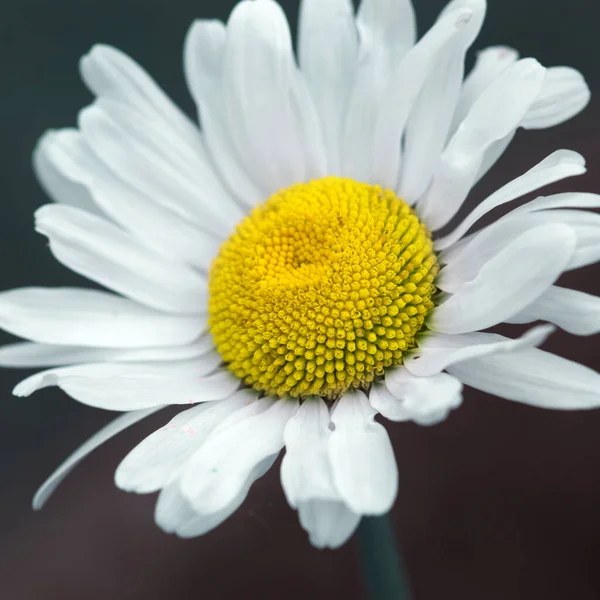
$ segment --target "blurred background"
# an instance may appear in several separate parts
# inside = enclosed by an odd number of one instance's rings
[[[112,477],[118,462],[138,441],[171,417],[163,413],[129,430],[94,453],[68,478],[41,513],[33,513],[29,503],[38,485],[76,447],[114,415],[80,405],[54,389],[46,389],[25,400],[11,397],[11,388],[28,373],[4,370],[0,375],[0,596],[4,600],[139,599],[299,599],[364,598],[353,542],[335,552],[313,550],[284,499],[276,468],[259,481],[240,510],[218,529],[196,540],[181,540],[165,535],[153,523],[153,498],[129,495],[114,488]],[[415,600],[600,599],[600,411],[572,413],[542,411],[466,389],[464,405],[440,425],[429,428],[408,424],[388,424],[400,468],[400,491],[393,515]],[[43,237],[34,233],[32,211],[47,201],[32,174],[30,155],[38,136],[46,129],[75,125],[78,110],[92,99],[78,78],[77,61],[96,41],[118,46],[139,61],[190,115],[193,111],[180,66],[182,41],[189,23],[197,17],[226,19],[235,0],[2,0],[0,7],[0,185],[2,204],[0,220],[0,288],[34,285],[87,285],[52,259]],[[475,48],[504,43],[548,65],[570,64],[583,72],[593,90],[600,92],[597,27],[600,5],[594,0],[490,0],[487,18]],[[588,109],[575,119],[551,130],[520,133],[509,151],[472,194],[472,203],[560,147],[581,151],[588,160],[589,174],[553,188],[557,190],[600,191],[600,95],[596,95]],[[571,337],[559,332],[544,347],[599,370],[598,339]],[[600,295],[600,272],[595,266],[565,276],[561,283]],[[443,0],[416,0],[420,35],[429,27],[444,4]],[[297,0],[281,2],[295,28]],[[0,333],[0,344],[13,340]]]

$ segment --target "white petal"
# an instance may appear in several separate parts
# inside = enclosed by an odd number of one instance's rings
[[[405,54],[414,43],[415,38],[413,9],[410,2],[406,0],[391,2],[387,0],[365,0],[361,4],[357,18],[357,25],[360,39],[358,63],[345,122],[342,146],[343,154],[342,175],[359,180],[375,182],[377,177],[371,170],[371,162],[377,163],[377,159],[371,156],[370,138],[379,110],[380,103],[385,101],[388,94],[387,88],[393,73]],[[386,187],[388,183],[382,179],[376,182]],[[405,123],[399,123],[398,128],[402,129]]]
[[[180,145],[185,144],[188,149],[199,154],[204,153],[199,131],[187,117],[168,97],[153,80],[134,60],[114,47],[99,44],[94,46],[80,61],[80,69],[82,77],[88,87],[96,96],[118,102],[124,106],[133,108],[156,123],[169,126],[179,138]]]
[[[573,117],[586,107],[590,99],[590,91],[581,73],[571,67],[552,67],[548,69],[547,75],[543,88],[520,125],[527,129],[540,129],[555,126]]]
[[[348,116],[345,142],[347,154],[344,173],[355,178],[364,179],[395,189],[398,183],[400,163],[401,142],[406,122],[422,88],[433,66],[461,33],[473,17],[472,11],[463,9],[451,13],[438,21],[387,77],[383,88],[376,97],[377,87],[367,79],[377,77],[377,71],[367,63],[361,67],[362,74],[358,77]]]
[[[453,364],[447,370],[467,385],[504,398],[543,408],[567,410],[590,409],[600,407],[600,376],[592,370],[582,365],[536,348],[529,348],[510,353],[497,354]]]
[[[73,207],[58,205],[47,205],[36,211],[36,230],[49,238],[51,251],[58,260],[72,270],[132,299],[157,309],[178,313],[197,313],[206,311],[207,291],[206,280],[191,268],[172,262],[142,246],[132,237],[112,223]]]
[[[129,412],[118,417],[100,430],[90,438],[81,446],[65,461],[60,466],[44,483],[38,490],[35,495],[33,501],[33,508],[37,510],[41,509],[48,499],[63,480],[77,464],[93,451],[105,442],[132,425],[164,407],[158,406],[149,409]]]
[[[492,143],[483,154],[483,158],[473,185],[474,185],[490,170],[504,153],[516,135],[517,129],[516,127],[514,130],[502,138]]]
[[[235,130],[237,150],[246,167],[271,193],[295,183],[324,175],[325,171],[322,137],[319,130],[309,144],[304,131],[307,121],[313,121],[318,126],[318,119],[311,99],[301,94],[302,82],[295,64],[288,22],[281,8],[274,0],[242,0],[233,10],[228,23],[227,43],[224,60],[224,99],[231,130]]]
[[[257,398],[257,394],[252,390],[240,390],[227,399],[215,402],[204,403],[178,414],[169,422],[146,438],[139,444],[123,459],[115,473],[115,484],[123,490],[141,493],[150,493],[159,490],[177,479],[185,467],[187,461],[202,444],[214,428],[223,420],[239,409],[245,406]]]
[[[565,270],[574,269],[600,260],[600,215],[591,212],[578,210],[541,210],[528,213],[517,209],[480,231],[462,240],[442,253],[441,260],[445,265],[436,284],[445,291],[452,292],[457,290],[465,283],[475,278],[484,264],[504,249],[508,240],[512,240],[538,226],[552,223],[568,225],[576,235],[576,245]]]
[[[241,422],[264,412],[273,406],[277,400],[271,397],[263,397],[252,402],[243,408],[235,412],[216,426],[214,432],[218,432]]]
[[[330,174],[339,174],[341,165],[341,137],[358,57],[358,39],[354,16],[354,9],[350,0],[303,0],[300,10],[298,38],[298,55],[299,63],[315,103],[319,115],[328,157]],[[396,1],[395,6],[403,3]]]
[[[411,0],[362,0],[357,13],[357,26],[360,32],[362,44],[375,47],[380,59],[388,68],[395,66],[415,43],[416,39],[416,26],[414,10]]]
[[[370,395],[369,400],[374,409],[390,420],[399,421],[412,420],[421,425],[432,425],[446,419],[451,410],[458,407],[462,402],[462,385],[459,380],[445,373],[439,373],[435,375],[426,377],[417,377],[401,366],[386,372],[385,379],[385,386],[390,394],[376,393]]]
[[[283,445],[283,433],[286,423],[298,408],[297,400],[285,399],[275,403],[264,411],[233,423],[225,423],[212,434],[190,460],[181,480],[181,491],[197,512],[208,514],[218,512],[231,503],[245,486],[249,476],[254,468],[266,459],[279,453]]]
[[[339,501],[339,496],[334,485],[327,450],[331,434],[329,409],[321,398],[316,397],[306,399],[292,418],[288,421],[284,433],[286,452],[281,465],[281,482],[289,504],[295,509],[300,503],[312,500],[326,500]]]
[[[189,89],[197,105],[205,139],[212,158],[221,176],[231,191],[245,206],[250,208],[268,196],[268,190],[260,188],[245,168],[236,153],[233,142],[236,132],[230,129],[223,101],[223,65],[226,43],[226,29],[223,23],[217,20],[197,20],[191,26],[186,37],[184,48],[184,68]]]
[[[325,548],[335,549],[341,546],[351,537],[359,523],[361,517],[347,508],[345,504],[341,502],[322,500],[313,500],[302,502],[298,508],[301,526],[309,533],[309,538],[312,545],[320,549]]]
[[[81,133],[75,130],[64,129],[45,134],[40,142],[48,159],[52,161],[55,169],[65,178],[72,182],[85,186],[96,206],[158,253],[181,260],[207,270],[217,251],[220,241],[212,232],[203,232],[178,214],[178,207],[169,203],[169,196],[160,193],[144,194],[131,187],[97,157],[83,139]]]
[[[158,525],[168,533],[173,533],[183,538],[190,538],[205,534],[219,525],[241,506],[253,482],[269,470],[276,458],[276,455],[264,460],[252,470],[243,486],[231,501],[220,510],[212,513],[203,514],[196,512],[188,501],[183,495],[180,488],[179,481],[174,482],[163,489],[160,494],[156,505],[155,518]]]
[[[186,152],[178,144],[178,139],[169,127],[158,121],[148,120],[138,113],[109,100],[100,100],[80,112],[79,125],[83,138],[105,165],[138,192],[150,196],[162,196],[180,216],[191,221],[209,233],[213,231],[224,238],[244,213],[220,183],[209,164],[203,161],[199,155],[190,151]]]
[[[416,376],[425,377],[439,373],[452,364],[465,360],[499,352],[513,351],[522,347],[535,346],[541,345],[545,340],[555,329],[552,325],[542,325],[527,331],[522,337],[515,339],[509,339],[496,334],[477,332],[455,335],[441,334],[430,332],[419,342],[419,347],[414,350],[405,358],[404,363],[407,370]]]
[[[369,402],[374,409],[382,414],[386,413],[393,414],[393,418],[387,417],[394,421],[402,422],[411,420],[411,414],[403,409],[401,401],[392,395],[383,381],[373,382],[369,391]]]
[[[527,129],[545,128],[556,125],[572,117],[583,109],[589,101],[590,93],[586,83],[582,76],[575,70],[568,67],[551,67],[547,70],[544,85],[536,99],[524,116],[519,125]],[[477,176],[477,180],[484,176],[502,155],[512,140],[516,132],[516,128],[504,138],[492,144],[484,154],[483,160]]]
[[[460,239],[480,218],[495,208],[522,196],[534,190],[565,178],[586,173],[585,160],[579,153],[568,150],[558,150],[550,155],[524,174],[510,182],[498,190],[478,205],[452,233],[436,241],[436,248],[442,250],[450,246]]]
[[[484,49],[478,52],[474,66],[472,70],[465,79],[461,92],[457,108],[454,117],[452,131],[455,131],[458,126],[464,119],[475,101],[493,80],[493,79],[518,60],[519,56],[518,51],[506,46],[493,46]]]
[[[487,328],[506,320],[540,296],[560,275],[568,263],[575,248],[576,236],[568,226],[557,224],[548,224],[529,230],[510,243],[482,267],[476,277],[458,289],[455,294],[434,310],[430,329],[444,333],[458,334]]]
[[[179,316],[165,314],[145,307],[125,298],[104,292],[85,288],[21,288],[0,293],[0,327],[12,334],[42,343],[116,348],[142,348],[156,346],[188,344],[197,338],[207,328],[206,319],[200,316]]]
[[[405,136],[402,176],[399,189],[401,195],[411,203],[418,199],[426,190],[439,163],[439,157],[446,143],[463,82],[465,55],[470,45],[477,35],[482,25],[486,9],[486,0],[462,0],[452,3],[458,9],[470,9],[473,13],[473,17],[449,47],[439,55],[411,114]]]
[[[551,285],[537,300],[509,319],[510,323],[525,323],[540,320],[547,321],[575,335],[592,335],[600,332],[600,299],[596,296],[579,291]]]
[[[343,156],[342,175],[358,180],[378,183],[386,187],[390,187],[387,180],[378,178],[378,174],[372,171],[379,158],[371,156],[370,138],[380,110],[380,105],[388,96],[388,84],[394,72],[408,50],[413,46],[416,36],[412,4],[407,0],[364,0],[360,5],[357,20],[360,41],[358,62],[344,127],[342,145]],[[405,122],[389,121],[388,125],[393,122],[401,131]],[[399,137],[393,140],[399,143]],[[397,75],[396,80],[403,76]],[[380,154],[385,157],[385,151]]]
[[[587,193],[581,192],[570,192],[568,193],[555,194],[550,196],[541,196],[515,209],[511,214],[527,213],[558,208],[600,208],[600,194]]]
[[[357,26],[360,40],[358,62],[345,121],[342,142],[342,174],[356,180],[376,183],[386,187],[390,187],[388,180],[380,177],[376,171],[380,155],[373,156],[371,148],[375,146],[375,142],[371,144],[371,136],[380,110],[380,105],[388,99],[390,79],[406,54],[413,45],[416,38],[413,4],[407,0],[363,0],[360,5],[357,17]],[[399,119],[395,121],[389,120],[388,125],[392,123],[401,131],[405,123]],[[394,176],[393,187],[397,182],[397,170],[400,164],[394,163]],[[406,75],[395,75],[397,80]],[[381,151],[381,156],[385,158],[385,151]],[[399,138],[394,138],[394,142],[399,143]],[[407,78],[404,83],[410,85]]]
[[[391,443],[384,427],[374,421],[375,411],[370,405],[366,396],[361,391],[352,391],[346,393],[337,404],[332,414],[332,418],[335,428],[330,440],[329,451],[335,485],[346,505],[356,514],[374,515],[383,514],[390,510],[396,497],[398,484],[398,471]]]
[[[286,452],[281,465],[281,476],[282,486],[290,505],[298,509],[301,525],[308,532],[312,544],[319,548],[340,546],[346,541],[358,524],[360,517],[348,509],[341,500],[340,496],[335,488],[328,453],[328,446],[331,435],[329,410],[323,400],[315,397],[305,400],[295,415],[288,421],[284,433]]]
[[[123,134],[128,130],[114,130],[114,123],[93,121],[94,110],[86,111],[83,121],[86,136],[95,142],[92,146],[111,164],[126,174],[132,182],[148,192],[160,196],[160,190],[166,186],[172,200],[180,209],[194,207],[194,199],[202,198],[228,200],[213,170],[198,129],[188,118],[164,93],[144,70],[128,56],[116,49],[105,45],[96,45],[80,62],[81,73],[87,85],[104,106],[118,106],[124,115],[131,117],[133,129],[137,122],[145,123],[148,134],[153,133],[135,152],[122,154],[126,146],[137,141]],[[178,180],[156,177],[157,173],[168,168],[170,154],[158,151],[158,158],[147,168],[143,169],[144,161],[164,134],[171,141],[163,146],[173,148],[175,153],[186,157],[185,163],[193,160],[196,173],[201,175],[201,185],[185,194],[176,184]],[[135,175],[135,170],[141,165],[142,174],[138,179]],[[193,217],[193,211],[187,215]]]
[[[96,363],[53,369],[31,376],[18,384],[12,392],[17,396],[28,396],[37,390],[56,385],[73,398],[87,405],[108,410],[127,411],[168,404],[191,404],[219,400],[229,397],[239,388],[241,381],[226,371],[218,371],[212,374],[207,374],[215,370],[218,357],[210,353],[209,358],[205,357],[186,363],[150,363],[146,364],[134,363]]]
[[[188,345],[168,347],[151,347],[139,349],[107,348],[100,348],[80,346],[44,344],[29,342],[22,342],[0,346],[0,366],[14,368],[48,367],[95,362],[135,362],[158,361],[175,361],[188,360],[202,355],[213,348],[212,338],[208,335],[203,335],[198,341]]]
[[[419,208],[430,228],[436,229],[445,225],[459,209],[475,180],[482,162],[484,153],[495,141],[500,140],[516,129],[542,88],[546,71],[535,59],[523,59],[503,71],[485,90],[473,105],[470,111],[450,141],[441,158],[441,164],[432,184]]]
[[[101,213],[94,201],[87,188],[64,174],[61,169],[56,166],[49,151],[55,139],[57,132],[50,130],[41,136],[33,153],[33,164],[35,173],[42,187],[48,196],[54,201],[71,205],[97,214]]]

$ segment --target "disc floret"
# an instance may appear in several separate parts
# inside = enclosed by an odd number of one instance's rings
[[[249,386],[271,395],[301,397],[316,395],[332,400],[351,387],[365,387],[388,367],[401,364],[403,355],[416,345],[416,337],[434,306],[435,278],[439,269],[430,234],[408,205],[390,190],[341,178],[330,177],[308,183],[295,185],[274,195],[251,212],[222,246],[211,268],[209,287],[209,325],[217,349],[230,370]]]

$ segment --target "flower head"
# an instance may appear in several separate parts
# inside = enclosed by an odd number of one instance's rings
[[[227,22],[196,21],[185,41],[185,74],[199,111],[200,127],[184,116],[136,63],[112,47],[97,46],[81,60],[82,77],[97,99],[80,113],[78,128],[47,132],[33,154],[37,175],[54,203],[36,211],[36,229],[49,238],[51,251],[62,264],[111,290],[25,288],[0,294],[0,327],[28,340],[0,348],[1,365],[50,368],[25,379],[14,390],[20,397],[54,384],[82,403],[125,413],[85,443],[41,488],[33,503],[38,509],[70,469],[103,441],[168,404],[189,406],[132,450],[116,470],[117,486],[140,493],[159,492],[155,519],[164,530],[189,538],[216,527],[239,507],[253,482],[269,469],[285,446],[280,476],[286,496],[316,547],[336,547],[348,540],[362,516],[388,512],[397,494],[397,468],[386,429],[373,419],[378,412],[392,421],[439,422],[461,403],[463,383],[512,400],[549,408],[576,409],[600,407],[600,377],[589,369],[536,348],[557,326],[580,336],[600,332],[600,301],[587,294],[554,285],[562,272],[598,261],[599,215],[578,209],[600,207],[600,195],[574,193],[535,198],[485,227],[471,231],[485,213],[548,184],[586,171],[581,155],[560,149],[485,199],[458,224],[453,220],[473,186],[504,152],[518,128],[533,129],[553,126],[577,114],[588,102],[589,91],[581,75],[569,67],[547,68],[502,46],[480,51],[474,68],[465,78],[463,61],[485,18],[485,0],[453,0],[418,42],[410,0],[363,0],[356,16],[349,0],[302,0],[297,65],[285,16],[274,0],[242,0]],[[516,340],[482,331],[502,322],[525,323],[546,321]]]
[[[385,368],[401,364],[403,354],[416,346],[416,338],[432,308],[438,266],[430,234],[408,206],[390,190],[337,178],[328,178],[297,185],[275,195],[252,212],[221,247],[209,274],[209,325],[216,348],[232,372],[256,390],[281,397],[305,398],[314,394],[334,401],[349,389],[367,386],[377,376],[383,376]]]

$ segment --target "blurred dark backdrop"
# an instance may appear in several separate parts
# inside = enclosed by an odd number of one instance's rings
[[[67,454],[113,416],[82,406],[50,388],[28,399],[12,399],[10,391],[24,373],[0,372],[0,598],[7,600],[186,599],[286,598],[292,600],[336,598],[363,599],[352,542],[337,552],[320,552],[310,547],[281,491],[276,469],[260,481],[234,517],[205,537],[185,542],[165,535],[152,524],[153,498],[130,496],[113,488],[112,475],[119,460],[137,441],[166,420],[164,414],[136,427],[93,454],[63,485],[41,513],[31,513],[30,500],[36,488]],[[588,413],[545,412],[466,390],[465,405],[440,426],[425,428],[410,424],[389,424],[399,463],[401,483],[394,516],[416,600],[600,599],[600,410]],[[77,111],[91,99],[78,79],[77,60],[95,41],[116,45],[136,58],[186,111],[193,111],[181,72],[181,43],[188,25],[194,17],[226,19],[234,0],[2,0],[0,7],[0,175],[2,206],[0,221],[0,287],[83,284],[81,280],[53,261],[42,237],[32,231],[32,212],[46,200],[33,177],[29,158],[37,137],[47,128],[74,125]],[[569,64],[584,72],[593,90],[600,89],[597,27],[600,5],[594,0],[490,0],[488,16],[476,48],[502,43],[513,46],[547,65]],[[585,153],[590,173],[555,189],[599,191],[600,104],[596,98],[583,115],[555,129],[519,135],[508,154],[474,192],[477,199],[511,177],[516,176],[560,146]],[[556,334],[545,347],[596,369],[600,366],[595,340]],[[564,284],[600,294],[599,269],[591,267],[565,276]],[[422,0],[417,1],[420,34],[431,25],[444,1]],[[293,25],[296,21],[297,0],[282,2]],[[0,333],[0,344],[11,340]]]

